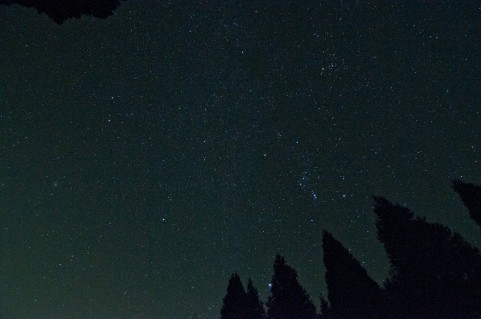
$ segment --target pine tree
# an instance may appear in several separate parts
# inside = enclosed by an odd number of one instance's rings
[[[274,274],[271,283],[271,295],[268,300],[267,304],[268,308],[267,317],[269,319],[317,319],[316,309],[304,288],[298,283],[296,271],[285,263],[285,258],[278,254],[274,264]]]
[[[443,225],[428,223],[424,218],[414,218],[414,214],[408,209],[392,203],[381,197],[374,197],[374,211],[377,216],[378,239],[383,243],[391,265],[390,277],[385,284],[385,288],[389,301],[391,317],[436,318],[466,318],[481,315],[481,292],[479,288],[481,264],[481,257],[477,249],[466,242],[461,236]]]
[[[259,294],[256,288],[254,287],[251,279],[249,279],[247,284],[246,301],[246,319],[266,319],[266,315],[264,307],[262,303],[259,298]]]
[[[240,278],[238,274],[234,272],[231,277],[227,289],[227,293],[223,300],[223,305],[221,311],[221,319],[245,319],[246,300],[247,296],[243,286]]]
[[[471,217],[476,223],[481,228],[481,187],[470,183],[465,183],[459,180],[453,180],[452,185],[453,189],[459,194],[464,204],[468,209]]]
[[[328,290],[329,307],[324,299],[323,309],[323,313],[329,313],[331,317],[334,315],[341,318],[372,318],[382,316],[383,293],[380,287],[374,280],[370,278],[366,271],[347,249],[328,232],[324,230],[323,237],[324,264],[326,268],[325,278]]]

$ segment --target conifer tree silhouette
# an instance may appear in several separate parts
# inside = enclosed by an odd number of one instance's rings
[[[276,257],[274,265],[274,274],[271,283],[271,295],[268,300],[267,304],[268,308],[267,317],[269,319],[317,319],[316,309],[305,289],[298,283],[296,271],[286,264],[284,257],[278,254]]]
[[[266,314],[262,302],[260,301],[257,289],[254,287],[251,279],[248,280],[247,291],[245,291],[239,275],[234,272],[231,277],[227,289],[227,293],[223,300],[223,305],[221,311],[221,319],[266,319]]]
[[[458,234],[453,232],[445,226],[435,223],[428,223],[422,218],[415,218],[412,212],[408,209],[392,203],[381,197],[374,197],[374,211],[377,217],[378,238],[383,243],[391,265],[390,272],[390,277],[385,284],[385,289],[389,302],[389,317],[410,318],[472,318],[481,316],[481,290],[479,290],[481,258],[477,249],[469,244]]]
[[[470,216],[476,223],[481,228],[481,187],[470,183],[466,183],[459,180],[453,180],[452,185],[453,189],[459,194],[462,200],[464,205],[469,209]]]
[[[247,284],[246,301],[246,319],[266,319],[266,313],[263,304],[259,298],[259,294],[256,288],[254,287],[251,279],[249,279]]]
[[[334,318],[372,318],[382,316],[383,293],[380,287],[374,280],[370,278],[366,271],[361,265],[341,243],[335,239],[331,233],[324,231],[323,236],[324,265],[326,269],[325,278],[327,284],[329,305],[325,304],[322,310],[325,317]]]
[[[227,293],[223,300],[223,305],[221,309],[221,319],[245,319],[246,299],[247,296],[239,276],[235,271],[231,277],[227,289]]]

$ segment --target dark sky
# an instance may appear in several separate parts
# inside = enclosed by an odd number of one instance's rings
[[[300,281],[317,304],[319,294],[325,291],[320,230],[329,229],[362,263],[379,283],[387,276],[387,261],[381,246],[377,241],[370,197],[373,193],[411,207],[417,214],[448,225],[479,246],[479,232],[449,184],[454,177],[481,185],[479,137],[481,133],[481,3],[477,1],[290,1],[284,0],[252,1],[178,1],[134,0],[125,2],[106,20],[85,17],[58,25],[34,10],[15,6],[0,8],[0,205],[1,226],[0,304],[7,319],[190,318],[194,313],[217,319],[230,274],[237,270],[245,283],[250,276],[266,301],[275,253],[280,252],[299,273]]]

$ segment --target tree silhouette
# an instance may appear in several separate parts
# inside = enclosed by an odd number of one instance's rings
[[[381,197],[374,197],[374,211],[377,216],[378,239],[383,243],[391,265],[390,272],[390,277],[385,284],[385,289],[389,302],[389,311],[391,317],[432,318],[436,317],[453,318],[468,318],[481,316],[481,292],[479,288],[481,264],[481,257],[477,249],[469,244],[458,234],[453,232],[445,226],[435,223],[428,223],[422,218],[414,218],[414,214],[408,209],[392,203]]]
[[[120,4],[120,0],[71,0],[67,1],[49,0],[0,0],[0,5],[5,5],[18,4],[22,6],[36,8],[39,13],[45,13],[54,21],[58,24],[61,24],[68,19],[75,18],[79,18],[83,15],[91,15],[98,18],[106,18],[114,13],[113,12]]]
[[[251,279],[248,280],[247,291],[245,291],[239,275],[234,272],[231,277],[227,289],[227,293],[223,300],[223,305],[221,311],[221,319],[266,319],[266,314],[262,302],[260,301],[257,289],[254,287]]]
[[[453,180],[452,185],[453,189],[459,194],[462,200],[464,205],[469,209],[470,216],[476,223],[481,228],[481,187],[470,183],[465,183],[459,180]]]
[[[266,313],[262,303],[259,298],[259,294],[256,288],[254,287],[251,279],[249,279],[247,284],[246,301],[246,319],[266,319]]]
[[[298,282],[296,270],[286,264],[284,257],[277,254],[274,265],[274,273],[271,283],[271,294],[267,303],[268,310],[266,315],[257,291],[249,280],[246,292],[238,275],[234,273],[230,279],[221,314],[221,319],[363,319],[371,318],[410,319],[444,318],[468,319],[481,318],[481,256],[478,249],[464,240],[461,235],[438,223],[428,223],[425,218],[415,217],[413,212],[409,209],[393,203],[382,197],[373,197],[378,238],[384,246],[390,263],[390,273],[382,288],[368,276],[367,272],[348,250],[327,231],[323,231],[324,262],[326,270],[325,277],[328,291],[327,300],[321,296],[321,316],[316,316],[316,310],[307,293]],[[472,217],[481,228],[481,187],[455,180],[452,187],[460,196]]]
[[[227,289],[227,293],[223,300],[223,305],[221,309],[221,319],[245,319],[246,299],[247,296],[243,286],[240,278],[238,274],[234,272],[231,277]]]
[[[324,265],[326,269],[325,278],[327,284],[329,305],[325,300],[321,301],[323,318],[370,318],[382,316],[383,293],[380,287],[374,280],[370,278],[366,271],[361,265],[341,243],[335,239],[331,233],[324,231],[323,236]]]
[[[274,274],[271,283],[271,295],[269,298],[267,303],[268,309],[267,315],[268,319],[313,319],[317,318],[316,310],[309,296],[303,287],[298,283],[296,271],[286,264],[284,257],[278,254],[276,257],[274,265]]]

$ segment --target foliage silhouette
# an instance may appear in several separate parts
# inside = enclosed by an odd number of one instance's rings
[[[465,241],[461,235],[438,223],[428,223],[425,218],[415,217],[413,212],[407,208],[391,202],[384,198],[373,196],[373,209],[375,214],[379,240],[384,246],[390,265],[390,273],[382,288],[368,276],[367,272],[348,250],[327,231],[323,231],[323,259],[326,270],[325,277],[328,291],[327,300],[321,297],[321,319],[365,319],[369,318],[410,319],[445,318],[468,319],[481,318],[481,256],[478,249]],[[249,280],[246,293],[237,274],[232,275],[221,312],[222,319],[317,319],[316,310],[307,293],[298,282],[296,271],[285,263],[285,259],[278,253],[274,265],[274,273],[271,283],[271,294],[267,303],[268,310],[266,315],[257,291]],[[481,187],[476,185],[455,180],[452,187],[460,196],[464,204],[469,210],[471,218],[481,227]]]
[[[227,293],[223,300],[223,305],[221,311],[221,319],[265,319],[266,315],[263,304],[259,299],[259,295],[257,289],[254,287],[251,279],[248,280],[247,291],[245,291],[239,275],[234,272],[231,277],[227,289]]]
[[[453,180],[452,185],[453,189],[459,194],[462,200],[464,205],[468,208],[471,218],[475,221],[477,225],[481,227],[481,187],[470,183],[466,183],[459,180]]]
[[[459,234],[452,232],[449,228],[437,223],[429,223],[423,218],[414,218],[414,214],[408,209],[392,203],[381,197],[374,197],[374,211],[377,217],[378,238],[383,243],[390,262],[390,277],[385,283],[385,292],[388,299],[389,313],[405,318],[430,318],[437,317],[452,318],[456,317],[469,318],[481,315],[480,273],[481,267],[481,257],[477,249],[465,241]]]
[[[328,292],[329,305],[324,301],[321,300],[321,311],[324,318],[369,318],[381,316],[384,303],[383,293],[380,287],[374,280],[370,278],[366,271],[361,265],[341,243],[335,239],[331,233],[323,231],[323,247],[324,255],[323,259],[326,270],[325,276]]]
[[[266,313],[263,304],[259,298],[259,294],[256,288],[254,287],[251,279],[249,279],[247,284],[246,301],[246,319],[266,319]]]
[[[46,13],[52,20],[58,24],[61,24],[68,19],[75,18],[79,18],[83,15],[91,15],[98,18],[106,18],[114,13],[113,12],[120,4],[120,0],[70,0],[66,1],[50,0],[0,0],[0,5],[5,5],[18,4],[27,7],[33,7],[37,9],[38,13]]]
[[[223,305],[221,311],[221,319],[245,319],[246,297],[246,291],[245,291],[240,278],[238,274],[234,272],[231,277],[227,289],[227,293],[223,300]]]
[[[267,317],[269,319],[317,319],[316,309],[305,289],[298,283],[296,271],[288,265],[286,263],[284,257],[278,254],[276,257],[274,265],[274,274],[271,283],[271,295],[268,300],[267,304],[268,308]]]

